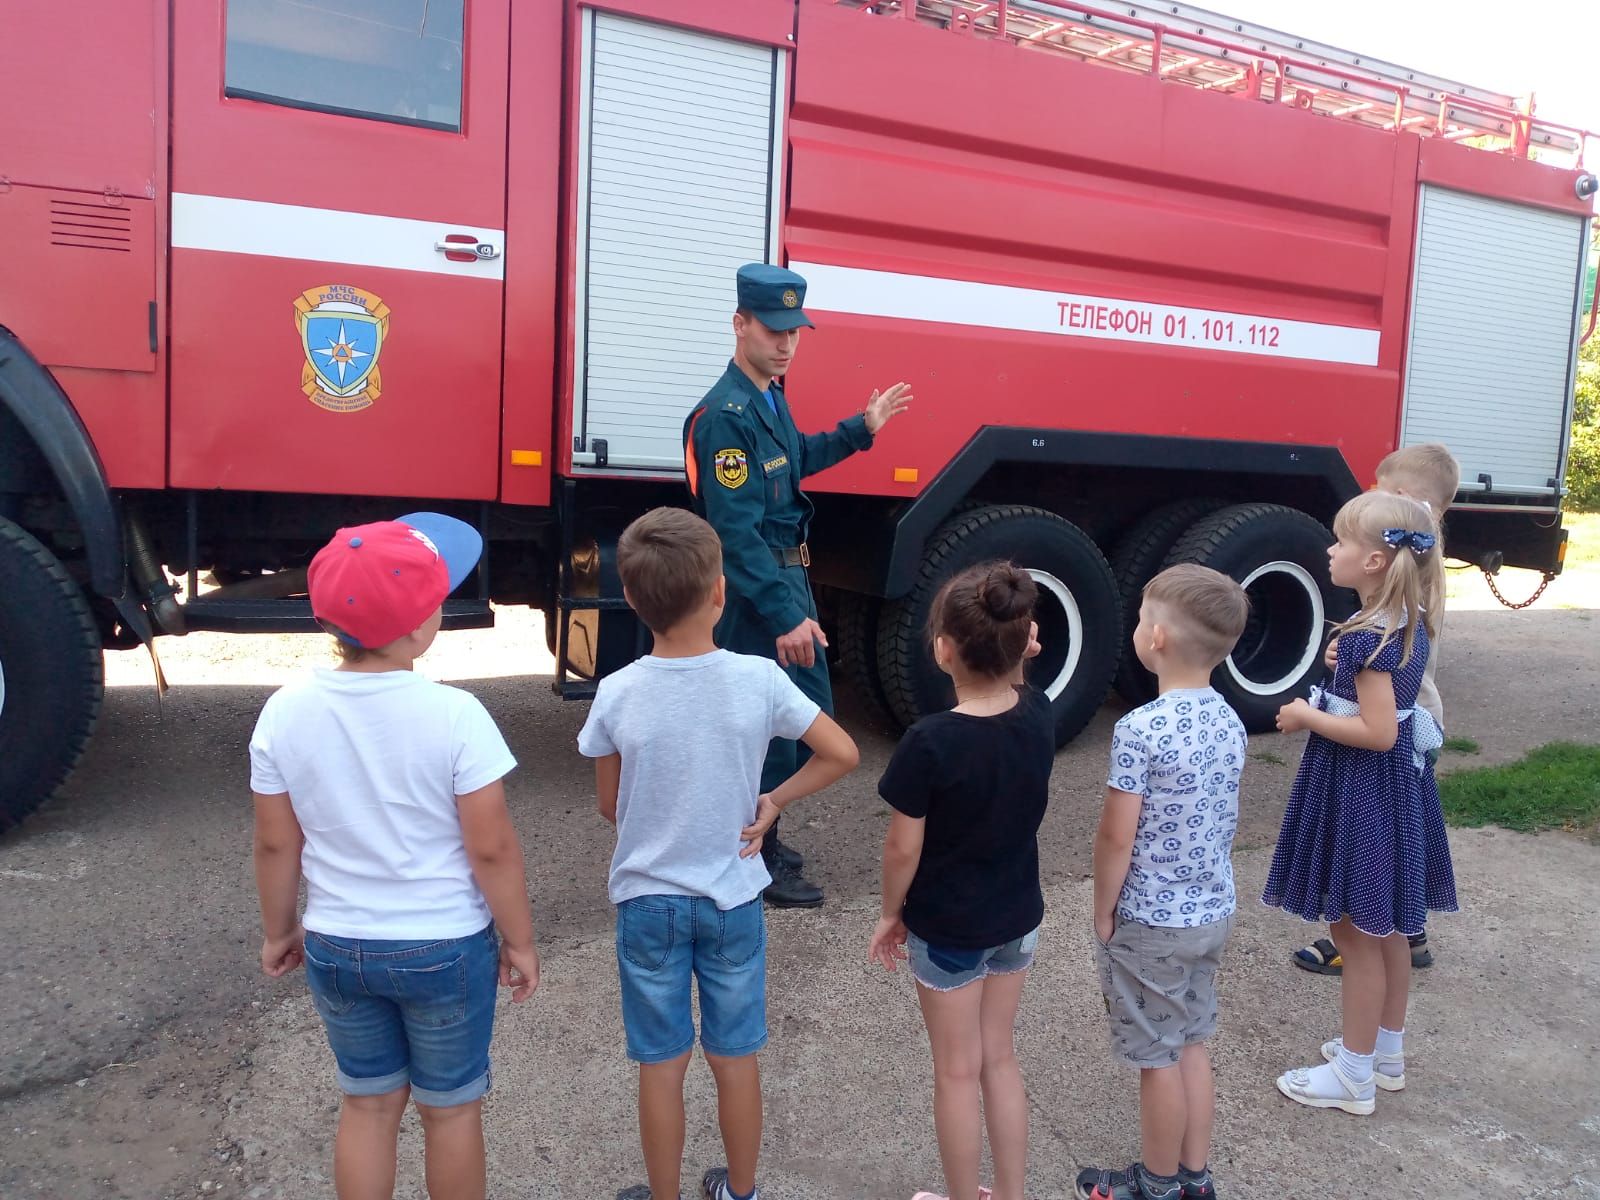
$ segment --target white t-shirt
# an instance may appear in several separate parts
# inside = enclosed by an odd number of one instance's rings
[[[610,868],[609,893],[613,904],[644,895],[706,896],[724,911],[755,899],[772,880],[759,854],[740,858],[740,832],[755,816],[763,762],[771,738],[800,739],[820,712],[773,660],[718,650],[704,655],[674,659],[645,656],[602,681],[578,741],[580,752],[589,757],[621,756],[617,845]]]
[[[1191,927],[1210,924],[1233,913],[1236,902],[1230,852],[1238,820],[1239,785],[1247,746],[1246,732],[1236,713],[1212,687],[1172,690],[1121,717],[1114,730],[1108,778],[1109,787],[1144,797],[1127,876],[1117,903],[1120,918],[1156,927]]]
[[[280,689],[265,704],[250,744],[252,790],[264,794],[288,794],[305,839],[301,862],[308,892],[303,927],[330,936],[391,940],[462,937],[482,929],[492,919],[466,853],[455,799],[501,779],[516,762],[483,705],[472,695],[403,670],[378,673],[319,670],[308,678]]]

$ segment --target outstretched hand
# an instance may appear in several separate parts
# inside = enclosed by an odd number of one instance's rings
[[[887,424],[889,420],[909,406],[913,399],[909,383],[899,382],[882,392],[874,390],[864,410],[867,431],[874,436]]]

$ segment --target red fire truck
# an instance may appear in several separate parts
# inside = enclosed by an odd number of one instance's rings
[[[1055,0],[450,0],[0,0],[0,829],[21,819],[59,785],[88,740],[102,696],[102,653],[196,630],[310,630],[303,566],[335,526],[431,506],[476,522],[489,546],[482,569],[446,607],[450,626],[488,625],[496,603],[541,607],[564,694],[578,696],[641,648],[613,571],[617,532],[646,507],[683,501],[680,422],[727,362],[734,269],[748,260],[783,262],[807,275],[816,323],[788,387],[805,426],[820,428],[858,408],[873,386],[904,377],[919,402],[865,453],[814,480],[813,570],[846,676],[871,712],[904,724],[946,699],[921,637],[931,594],[953,569],[984,556],[1012,556],[1042,584],[1040,682],[1052,697],[1063,742],[1083,726],[1113,684],[1137,701],[1152,684],[1123,654],[1128,600],[1166,560],[1199,559],[1241,579],[1255,601],[1251,627],[1216,682],[1257,728],[1316,675],[1326,620],[1349,604],[1324,578],[1328,518],[1397,444],[1445,440],[1465,468],[1448,544],[1464,560],[1557,570],[1580,279],[1596,181],[1582,166],[1584,134],[1532,115],[1531,104],[1177,4],[1089,7]]]

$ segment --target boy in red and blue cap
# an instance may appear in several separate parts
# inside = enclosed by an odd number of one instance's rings
[[[478,699],[412,673],[441,627],[443,600],[471,573],[482,551],[481,537],[470,525],[440,514],[420,513],[342,530],[313,558],[307,577],[313,614],[336,639],[341,663],[274,693],[261,713],[250,747],[255,813],[254,859],[265,934],[260,960],[267,975],[277,978],[302,965],[334,1055],[343,1098],[334,1158],[335,1189],[340,1199],[391,1194],[395,1182],[397,1133],[408,1099],[415,1102],[425,1131],[427,1188],[434,1200],[483,1200],[486,1185],[480,1102],[490,1086],[489,1048],[497,982],[520,1003],[538,986],[539,970],[520,845],[506,807],[503,779],[516,762]],[[295,916],[302,873],[308,896],[303,920]]]

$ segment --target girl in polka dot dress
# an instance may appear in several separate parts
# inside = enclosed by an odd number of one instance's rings
[[[1422,930],[1427,910],[1455,911],[1458,903],[1435,778],[1422,753],[1436,727],[1415,703],[1430,650],[1435,615],[1442,611],[1443,575],[1434,522],[1427,508],[1409,497],[1371,491],[1345,504],[1334,521],[1337,542],[1329,549],[1331,582],[1358,592],[1361,611],[1337,628],[1337,662],[1328,687],[1282,708],[1277,723],[1282,732],[1311,731],[1286,810],[1263,899],[1309,921],[1327,920],[1345,961],[1342,979],[1343,1036],[1321,1046],[1325,1064],[1288,1071],[1276,1081],[1280,1092],[1300,1104],[1366,1115],[1374,1110],[1375,1089],[1400,1090],[1404,1085],[1402,1040],[1410,974],[1409,936]]]

